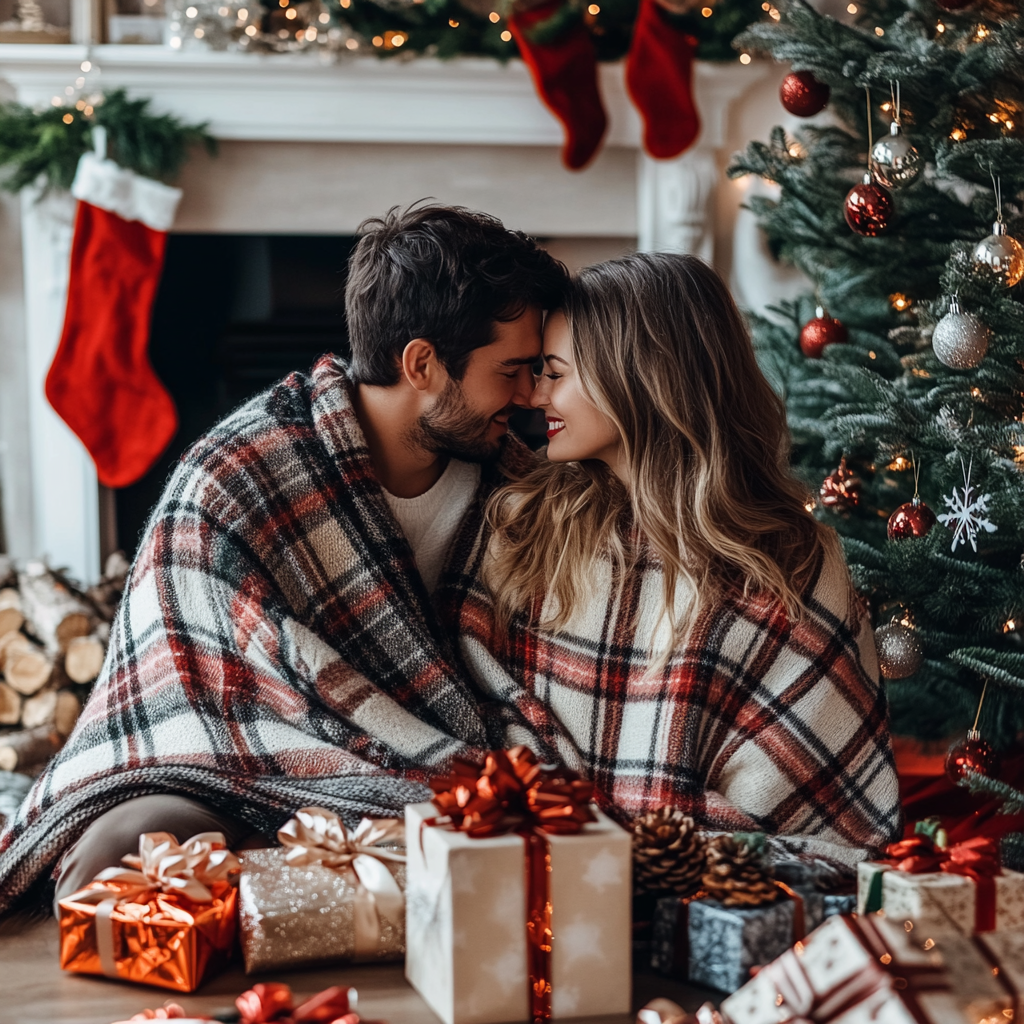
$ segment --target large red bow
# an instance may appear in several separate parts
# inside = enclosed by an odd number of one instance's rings
[[[574,834],[580,832],[584,824],[596,820],[589,806],[593,791],[593,783],[581,779],[575,772],[540,766],[533,752],[524,746],[518,746],[506,751],[489,751],[482,766],[463,759],[455,759],[449,775],[432,779],[430,785],[435,793],[432,802],[441,814],[449,819],[453,828],[475,838],[500,835],[530,827],[554,834]]]
[[[929,838],[920,834],[887,846],[885,862],[895,865],[897,870],[913,874],[941,871],[975,878],[984,877],[993,877],[1001,873],[995,841],[987,837],[976,837],[947,848],[940,848]]]
[[[292,993],[288,985],[277,983],[262,983],[255,985],[236,999],[236,1005],[241,1015],[241,1024],[359,1024],[360,1018],[352,1010],[354,990],[346,987],[333,986],[307,999],[297,1007],[294,1006]]]

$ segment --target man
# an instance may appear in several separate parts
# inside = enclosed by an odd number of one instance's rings
[[[350,369],[328,355],[306,376],[297,373],[248,403],[207,434],[183,457],[147,527],[112,634],[107,662],[76,730],[0,840],[0,912],[59,860],[58,900],[136,848],[141,831],[169,831],[181,839],[204,830],[224,831],[232,845],[252,842],[252,833],[270,836],[297,807],[319,803],[355,820],[364,813],[386,816],[425,794],[421,779],[444,766],[454,753],[488,744],[486,722],[430,602],[448,555],[478,529],[482,503],[501,477],[497,466],[514,408],[528,405],[543,311],[558,304],[566,270],[531,240],[482,214],[438,206],[422,206],[369,222],[351,260],[345,300],[353,358]]]

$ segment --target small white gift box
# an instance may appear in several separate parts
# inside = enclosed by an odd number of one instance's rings
[[[464,833],[426,823],[438,815],[431,802],[406,807],[407,877],[406,977],[445,1024],[489,1024],[530,1020],[527,924],[526,839],[515,833],[488,838],[471,838]],[[574,835],[546,835],[550,854],[551,951],[550,956],[551,1007],[553,1019],[630,1013],[631,997],[631,835],[595,809],[596,820]]]

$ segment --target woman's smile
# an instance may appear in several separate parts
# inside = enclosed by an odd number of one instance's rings
[[[549,440],[562,430],[565,426],[565,422],[560,419],[548,416],[547,421],[547,436]]]

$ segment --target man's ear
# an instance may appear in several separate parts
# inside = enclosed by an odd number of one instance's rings
[[[441,368],[434,345],[427,339],[417,338],[409,342],[403,351],[401,358],[401,370],[408,381],[417,391],[427,391],[436,381]]]

